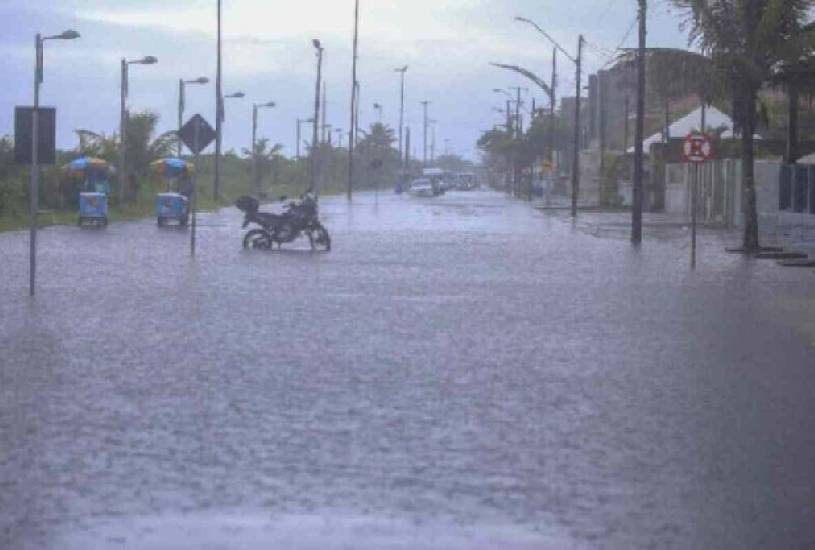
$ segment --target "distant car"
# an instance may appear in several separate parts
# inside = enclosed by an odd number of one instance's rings
[[[409,192],[412,196],[423,197],[432,197],[437,194],[436,189],[430,179],[423,178],[412,181]]]

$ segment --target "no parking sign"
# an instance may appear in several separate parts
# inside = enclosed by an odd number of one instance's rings
[[[713,156],[713,149],[711,140],[709,136],[703,133],[697,132],[692,132],[686,136],[683,145],[683,156],[686,161],[697,164],[710,160]]]
[[[712,143],[709,136],[700,132],[692,132],[686,136],[683,145],[683,156],[686,161],[694,164],[692,188],[691,193],[691,266],[694,270],[696,266],[698,193],[699,179],[699,165],[713,158],[713,153]]]

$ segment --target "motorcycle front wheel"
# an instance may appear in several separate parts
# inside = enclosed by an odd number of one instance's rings
[[[331,251],[331,239],[327,230],[320,224],[316,224],[312,229],[308,231],[308,235],[311,247],[313,250],[322,249],[326,251]]]
[[[253,229],[246,234],[243,241],[243,249],[270,249],[272,245],[271,237],[267,231],[260,229]]]

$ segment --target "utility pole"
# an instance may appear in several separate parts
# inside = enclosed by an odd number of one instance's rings
[[[355,0],[354,21],[353,48],[352,75],[352,89],[350,111],[349,153],[347,198],[351,201],[352,195],[354,172],[354,147],[356,139],[357,117],[357,72],[358,50],[359,3],[359,0]]]
[[[578,50],[576,60],[576,83],[575,106],[575,117],[573,162],[572,171],[572,180],[571,215],[573,218],[577,216],[577,210],[580,176],[579,177],[580,161],[579,157],[580,149],[580,137],[581,85],[581,75],[582,53],[584,39],[582,34],[578,39]]]
[[[321,124],[321,140],[323,143],[327,142],[327,126],[326,122],[327,100],[327,82],[324,81],[323,84],[322,103]]]
[[[178,105],[177,130],[179,136],[177,139],[177,156],[180,158],[182,154],[183,143],[180,137],[180,132],[183,125],[183,114],[185,107],[185,82],[183,79],[179,79]]]
[[[252,112],[252,172],[251,170],[252,178],[252,186],[257,196],[260,197],[260,186],[258,178],[257,138],[258,114],[258,105],[253,103]]]
[[[404,161],[406,167],[409,171],[410,156],[411,134],[410,127],[406,128],[405,142]]]
[[[427,167],[428,157],[428,106],[431,102],[426,100],[421,102],[423,106],[423,164]]]
[[[43,81],[44,65],[44,40],[41,34],[37,33],[35,37],[35,66],[34,89],[34,102],[32,116],[31,168],[29,190],[29,213],[30,219],[29,242],[29,296],[33,297],[35,293],[36,275],[36,245],[38,225],[39,171],[39,126],[40,88]]]
[[[521,118],[520,108],[521,106],[521,95],[522,87],[510,87],[510,89],[515,89],[517,96],[516,100],[515,113],[515,135],[516,139],[520,139],[522,131],[520,122]]]
[[[505,174],[505,184],[506,188],[509,188],[510,183],[513,178],[514,168],[514,156],[512,152],[508,152],[506,160],[507,162],[507,170]],[[507,136],[511,139],[514,133],[512,121],[511,104],[511,99],[506,99],[506,130]]]
[[[600,151],[600,189],[601,203],[605,202],[607,196],[605,192],[605,183],[606,165],[605,161],[606,149],[606,124],[607,120],[606,113],[606,89],[608,81],[608,77],[606,72],[601,70],[597,74],[597,86],[598,114],[599,118],[598,123],[598,127]]]
[[[645,71],[646,35],[646,0],[639,0],[639,40],[637,56],[637,103],[636,107],[637,117],[635,128],[635,138],[634,173],[632,207],[632,228],[631,241],[635,244],[640,244],[642,240],[643,183],[643,150],[645,103]]]
[[[405,74],[408,68],[407,64],[405,67],[395,69],[395,71],[400,73],[401,81],[400,106],[399,125],[399,137],[398,141],[399,145],[400,161],[401,163],[403,160],[403,135],[404,115],[405,93]]]
[[[320,117],[320,94],[323,48],[319,40],[314,39],[313,44],[317,51],[317,76],[315,88],[315,101],[314,106],[313,129],[311,148],[311,157],[310,184],[309,191],[314,191],[317,183],[317,156],[319,148],[319,140],[318,129]]]
[[[217,0],[217,18],[216,87],[216,127],[215,148],[214,171],[213,200],[217,201],[220,197],[221,158],[222,142],[222,127],[224,119],[224,101],[222,91],[222,4],[221,0]]]
[[[430,148],[431,152],[431,164],[436,162],[435,161],[436,135],[436,120],[430,120],[431,128],[431,144]]]
[[[301,124],[302,120],[298,118],[296,121],[296,158],[298,161],[301,157],[300,153],[301,131]]]
[[[553,48],[552,69],[551,82],[550,87],[551,91],[550,100],[550,143],[549,158],[550,162],[554,163],[555,157],[554,151],[555,149],[555,130],[556,126],[555,121],[556,97],[557,73],[557,48]]]
[[[122,57],[121,65],[120,124],[119,163],[119,188],[118,201],[120,206],[124,205],[125,198],[126,176],[127,171],[126,168],[127,126],[128,116],[126,103],[128,94],[128,67],[126,59]]]

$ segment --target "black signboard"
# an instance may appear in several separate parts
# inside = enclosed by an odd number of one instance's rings
[[[42,165],[56,163],[56,109],[49,107],[39,107],[38,112],[38,164]],[[17,164],[32,164],[32,153],[33,107],[23,107],[17,106],[15,110],[15,144],[14,159]]]
[[[216,137],[216,132],[206,120],[197,113],[179,130],[178,134],[182,141],[194,154],[198,154],[209,146]]]

